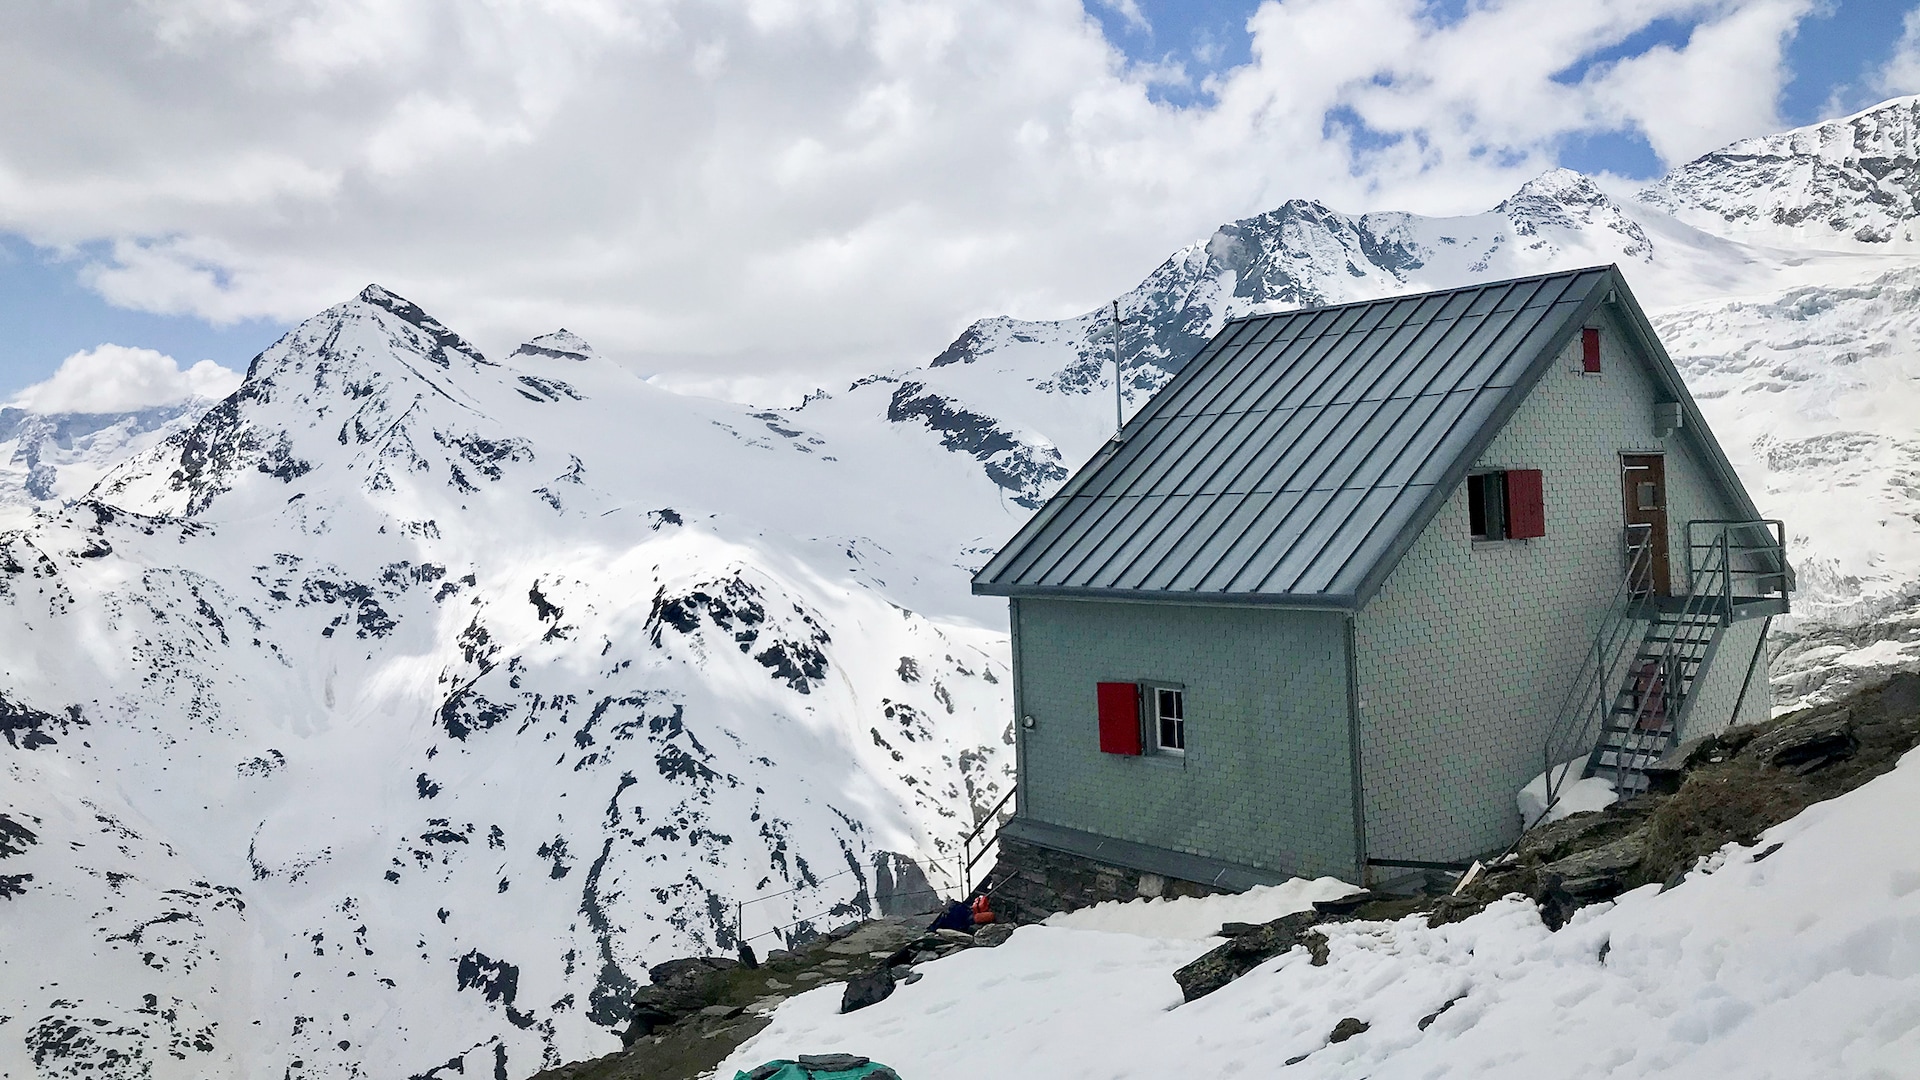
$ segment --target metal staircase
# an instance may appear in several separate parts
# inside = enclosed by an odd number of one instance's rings
[[[1670,749],[1694,698],[1693,687],[1710,664],[1729,623],[1722,615],[1654,610],[1609,712],[1603,717],[1599,739],[1590,754],[1582,776],[1606,776],[1623,798],[1646,791],[1648,783],[1644,769]]]
[[[1651,584],[1652,549],[1644,525],[1628,529],[1626,548],[1626,571],[1543,748],[1548,779],[1547,807],[1553,806],[1566,782],[1566,771],[1555,766],[1584,752],[1586,760],[1580,777],[1606,777],[1623,798],[1648,789],[1647,767],[1669,750],[1686,727],[1696,697],[1695,688],[1709,671],[1724,635],[1734,621],[1786,611],[1790,575],[1784,556],[1784,533],[1781,521],[1689,521],[1687,528],[1687,591],[1674,596],[1657,595]]]

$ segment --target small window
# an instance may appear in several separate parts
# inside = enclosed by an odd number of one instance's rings
[[[1184,753],[1185,746],[1184,731],[1184,693],[1181,689],[1165,687],[1154,687],[1152,696],[1157,748],[1162,753]]]
[[[1539,538],[1545,536],[1545,518],[1543,476],[1539,470],[1517,469],[1474,474],[1468,477],[1468,497],[1471,538],[1477,541]]]
[[[1582,332],[1582,369],[1584,373],[1597,374],[1601,372],[1601,354],[1600,329],[1592,327],[1585,327]]]
[[[1471,538],[1475,540],[1504,540],[1508,537],[1506,503],[1506,474],[1502,472],[1487,472],[1468,476],[1468,500]]]

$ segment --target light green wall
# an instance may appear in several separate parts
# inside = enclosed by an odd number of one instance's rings
[[[1603,372],[1581,373],[1576,338],[1519,408],[1475,466],[1543,470],[1547,536],[1534,540],[1476,544],[1469,539],[1465,486],[1455,491],[1352,625],[1365,855],[1380,860],[1464,861],[1506,845],[1519,831],[1513,795],[1542,769],[1545,736],[1623,574],[1620,454],[1665,453],[1674,587],[1685,588],[1687,520],[1737,516],[1718,495],[1689,437],[1654,435],[1651,406],[1665,395],[1629,349],[1622,324],[1602,314]],[[1017,708],[1037,721],[1019,737],[1021,815],[1066,827],[1274,871],[1352,876],[1357,869],[1344,615],[1274,609],[1023,599],[1014,605]],[[1189,750],[1184,760],[1121,757],[1098,752],[1095,683],[1159,679],[1186,686]],[[1727,724],[1762,624],[1756,619],[1733,626],[1700,686],[1685,735]],[[1768,712],[1764,655],[1740,719],[1763,719]]]
[[[1369,857],[1380,859],[1465,860],[1502,847],[1518,834],[1514,793],[1544,768],[1542,750],[1548,730],[1623,574],[1620,454],[1665,453],[1674,588],[1685,588],[1685,524],[1691,518],[1733,517],[1733,509],[1718,498],[1687,437],[1654,435],[1651,405],[1662,397],[1642,364],[1628,355],[1624,327],[1609,314],[1602,318],[1602,373],[1582,373],[1576,337],[1502,430],[1475,467],[1540,469],[1543,473],[1547,535],[1533,540],[1475,544],[1470,540],[1465,486],[1455,492],[1355,622],[1361,760]],[[1751,655],[1752,638],[1739,626],[1745,649],[1724,645],[1711,675],[1717,680]]]
[[[1017,646],[1016,705],[1036,726],[1019,728],[1020,814],[1040,821],[1265,870],[1311,876],[1356,874],[1345,619],[1342,615],[1272,609],[1024,599],[1013,605]],[[1098,747],[1095,687],[1099,681],[1168,681],[1186,687],[1187,753],[1182,757],[1103,755]]]

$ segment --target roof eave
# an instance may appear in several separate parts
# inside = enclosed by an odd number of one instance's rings
[[[1264,607],[1299,610],[1355,612],[1361,604],[1353,594],[1293,594],[1202,592],[1112,589],[1059,586],[1009,586],[975,581],[972,586],[973,595],[1005,597],[1011,599],[1058,599],[1083,601],[1143,603],[1186,606]]]

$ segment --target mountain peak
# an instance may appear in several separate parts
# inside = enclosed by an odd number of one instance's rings
[[[451,364],[447,353],[457,353],[475,364],[491,364],[480,351],[414,303],[376,283],[370,283],[357,296],[358,301],[384,310],[417,328],[433,339],[437,346],[432,359],[443,368]]]
[[[1652,258],[1653,245],[1643,230],[1587,175],[1565,168],[1552,168],[1529,181],[1495,207],[1493,212],[1510,219],[1517,236],[1540,238],[1543,232],[1558,230],[1577,232],[1596,226],[1617,233],[1623,242],[1619,250],[1623,256],[1645,260]],[[1537,238],[1531,246],[1540,247],[1545,241]]]
[[[1920,243],[1920,95],[1890,99],[1851,115],[1771,135],[1742,139],[1687,163],[1639,194],[1642,199],[1708,230],[1731,225],[1738,232],[1777,231],[1851,240],[1876,247]]]
[[[517,347],[510,358],[531,357],[578,361],[585,361],[595,355],[592,346],[578,335],[563,328],[532,338]]]

